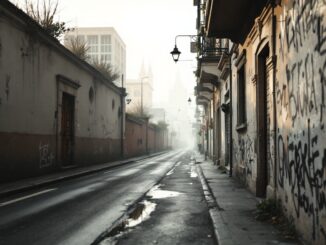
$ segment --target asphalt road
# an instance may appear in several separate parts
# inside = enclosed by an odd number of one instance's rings
[[[104,231],[110,227],[118,218],[122,216],[130,205],[139,199],[171,170],[185,152],[179,151],[169,153],[127,165],[122,166],[94,174],[51,185],[44,188],[22,193],[18,195],[10,197],[10,199],[0,199],[0,244],[7,244],[11,245],[22,244],[26,245],[30,244],[37,245],[65,244],[74,245],[90,244]]]
[[[197,175],[195,163],[191,159],[191,154],[189,153],[182,156],[179,161],[171,171],[161,180],[159,184],[152,189],[147,194],[139,203],[145,204],[146,208],[142,213],[144,217],[139,218],[135,211],[127,221],[127,225],[122,231],[114,237],[109,237],[99,245],[115,244],[120,245],[133,245],[137,244],[146,245],[156,244],[165,245],[172,245],[176,244],[183,245],[213,245],[217,244],[215,239],[214,232],[200,181]],[[105,241],[113,241],[108,243]],[[135,222],[138,225],[134,226]],[[139,220],[143,222],[138,223]]]

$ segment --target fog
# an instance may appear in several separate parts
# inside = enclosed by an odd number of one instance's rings
[[[176,35],[191,35],[196,34],[196,10],[192,1],[186,0],[97,0],[90,1],[82,0],[58,0],[59,5],[57,18],[66,23],[68,27],[114,27],[126,45],[126,68],[127,72],[126,79],[139,79],[139,73],[143,62],[146,68],[150,66],[153,74],[153,89],[152,108],[164,108],[166,112],[165,119],[169,126],[171,144],[176,147],[193,146],[193,129],[195,105],[194,91],[195,81],[194,71],[196,66],[195,54],[190,53],[190,37],[177,37],[177,45],[181,52],[180,62],[174,63],[170,54],[174,46]],[[25,0],[13,0],[12,2],[24,5]],[[191,103],[187,102],[190,97]],[[39,0],[40,4],[44,1]]]

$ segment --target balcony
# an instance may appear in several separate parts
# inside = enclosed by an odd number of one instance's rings
[[[201,104],[204,105],[209,103],[213,98],[213,96],[214,88],[212,84],[208,83],[205,84],[197,83],[197,86],[195,86],[195,92],[196,100],[197,104]]]
[[[208,0],[206,6],[205,14],[206,12],[208,16],[205,16],[205,24],[206,34],[208,37],[223,38],[227,38],[231,40],[236,43],[243,43],[246,37],[253,25],[256,17],[257,17],[267,3],[267,0],[223,0]]]
[[[209,62],[214,63],[219,61],[222,55],[228,51],[228,47],[223,45],[223,43],[221,39],[211,38],[202,37],[200,40],[200,50],[198,56],[199,60],[201,63],[205,63]]]
[[[200,49],[198,57],[198,68],[196,72],[198,79],[198,83],[203,85],[205,87],[214,86],[218,86],[219,78],[222,72],[218,68],[218,66],[221,62],[223,60],[228,56],[228,41],[224,40],[212,38],[201,38],[201,42]]]

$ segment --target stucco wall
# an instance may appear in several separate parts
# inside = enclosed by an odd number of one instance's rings
[[[126,157],[130,157],[139,155],[146,154],[146,122],[141,122],[143,121],[135,122],[137,121],[130,119],[127,115],[126,119],[125,140],[125,151],[124,153]]]
[[[257,120],[258,103],[257,98],[257,86],[259,82],[258,65],[257,65],[259,53],[266,46],[269,52],[266,64],[268,73],[266,100],[268,128],[267,137],[268,142],[267,167],[267,197],[276,197],[280,199],[286,213],[309,244],[326,244],[326,153],[325,109],[326,63],[325,59],[326,49],[326,20],[324,16],[326,12],[325,1],[282,1],[281,5],[275,8],[275,39],[273,38],[272,8],[265,8],[243,45],[239,45],[239,53],[233,56],[232,76],[233,80],[233,150],[234,172],[248,185],[249,189],[255,193],[260,182],[259,166],[264,163],[258,162],[259,146]],[[245,50],[246,54],[245,70],[246,86],[246,104],[247,126],[244,130],[236,131],[237,115],[237,100],[236,96],[237,84],[237,59]],[[273,56],[273,47],[275,41],[275,56]],[[273,97],[273,88],[275,88],[275,97]],[[274,105],[276,118],[274,117]]]
[[[72,92],[75,97],[74,120],[75,135],[74,160],[75,165],[83,165],[112,160],[120,156],[121,148],[121,117],[120,92],[118,88],[113,88],[104,84],[98,76],[75,58],[55,41],[36,29],[26,21],[25,17],[21,18],[21,13],[2,9],[4,13],[0,20],[0,40],[1,44],[0,55],[0,172],[0,180],[8,180],[20,177],[25,177],[51,171],[60,167],[58,163],[58,133],[60,136],[60,115],[62,92]],[[74,82],[79,88],[74,89],[62,82],[60,89],[56,77],[59,73]],[[94,97],[90,100],[90,90],[93,90]]]
[[[277,169],[278,197],[282,199],[287,211],[294,219],[300,229],[305,235],[305,239],[314,241],[314,244],[326,244],[326,146],[325,117],[326,61],[325,57],[326,51],[326,5],[325,1],[311,0],[313,1],[291,1],[287,4],[283,3],[277,10],[277,17],[279,21],[277,43],[278,59],[276,83],[277,107]]]
[[[125,157],[130,157],[142,155],[149,153],[159,152],[168,148],[168,133],[167,129],[162,129],[154,125],[148,124],[146,121],[139,118],[136,118],[130,115],[126,115],[125,148]]]
[[[243,45],[239,45],[238,53],[232,57],[232,71],[233,101],[232,105],[233,117],[233,158],[234,172],[248,187],[253,193],[257,193],[257,186],[261,186],[262,176],[260,169],[261,165],[265,165],[266,170],[266,178],[264,186],[266,185],[266,197],[272,197],[275,189],[274,172],[275,147],[274,130],[273,101],[273,76],[274,72],[272,60],[272,8],[266,8],[259,18],[260,27],[254,26]],[[258,162],[259,146],[259,133],[257,121],[259,110],[257,104],[259,103],[257,93],[257,83],[263,83],[259,79],[258,62],[258,58],[260,54],[264,49],[268,50],[266,65],[266,96],[264,96],[264,103],[266,107],[266,137],[264,141],[268,142],[266,148],[266,160]],[[245,83],[245,101],[246,123],[244,128],[237,128],[238,124],[238,97],[237,93],[238,87],[238,71],[242,65],[244,65]]]

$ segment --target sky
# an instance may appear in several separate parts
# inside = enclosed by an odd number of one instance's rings
[[[90,1],[80,0],[59,0],[59,15],[60,21],[66,22],[69,27],[114,27],[122,38],[126,45],[127,63],[127,79],[137,79],[143,61],[146,66],[151,65],[154,77],[154,94],[153,99],[154,105],[159,106],[168,102],[168,95],[178,77],[187,89],[187,95],[192,96],[195,79],[193,72],[195,70],[196,62],[195,55],[190,53],[190,38],[186,37],[181,37],[177,38],[177,44],[179,49],[182,53],[180,59],[185,60],[193,60],[174,63],[170,54],[174,46],[174,40],[176,35],[195,34],[196,10],[192,0],[94,0]]]

